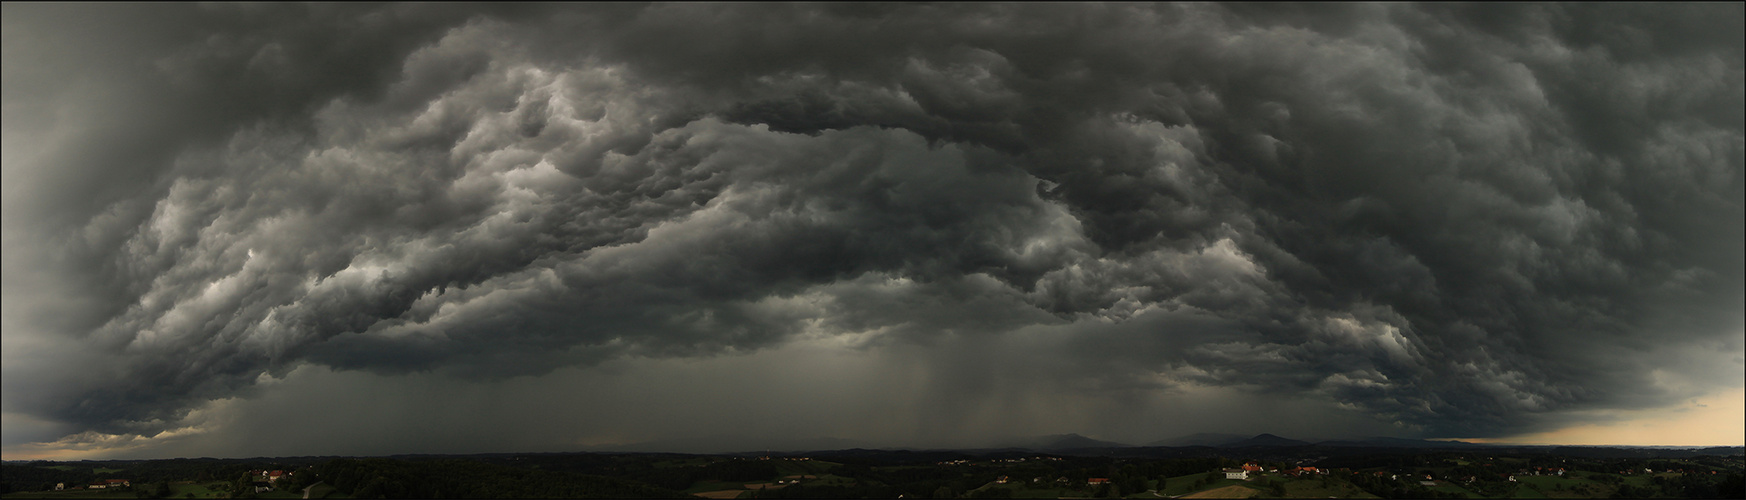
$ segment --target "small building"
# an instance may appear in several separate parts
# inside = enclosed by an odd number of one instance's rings
[[[131,486],[130,480],[124,479],[105,479],[104,482],[107,486],[112,488],[117,487],[124,487]]]
[[[1109,483],[1109,478],[1088,478],[1088,485],[1093,486],[1103,485]]]
[[[1223,469],[1226,479],[1245,480],[1248,478],[1248,471],[1241,469]]]

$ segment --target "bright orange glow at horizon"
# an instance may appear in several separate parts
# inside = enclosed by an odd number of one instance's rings
[[[1670,408],[1608,412],[1617,415],[1618,420],[1606,423],[1582,424],[1546,432],[1506,438],[1479,438],[1462,440],[1479,443],[1539,445],[1585,445],[1664,446],[1746,446],[1746,388],[1737,388],[1719,394],[1697,399],[1687,404]]]

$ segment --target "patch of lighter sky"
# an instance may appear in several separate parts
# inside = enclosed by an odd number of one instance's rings
[[[1741,446],[1746,445],[1746,398],[1746,388],[1736,388],[1667,408],[1605,411],[1596,416],[1614,419],[1608,422],[1578,424],[1556,430],[1504,438],[1468,439],[1463,441],[1498,444],[1553,445],[1582,445],[1591,446],[1612,445],[1635,446]]]

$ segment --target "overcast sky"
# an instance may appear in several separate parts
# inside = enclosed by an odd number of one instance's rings
[[[1196,432],[1273,433],[1304,439],[1374,436],[1638,444],[1744,444],[1746,199],[1746,31],[1742,5],[1083,5],[1079,4],[237,5],[4,3],[4,448],[6,458],[230,456],[863,446],[974,446],[1061,432],[1138,444]]]

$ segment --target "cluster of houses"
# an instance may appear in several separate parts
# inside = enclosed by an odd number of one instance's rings
[[[94,482],[88,485],[77,485],[69,488],[73,490],[98,489],[105,489],[127,487],[131,486],[130,480],[126,479],[102,479]],[[57,483],[55,487],[55,491],[61,491],[69,489],[65,483]]]
[[[249,473],[251,480],[251,486],[256,494],[273,490],[273,484],[280,480],[294,475],[295,471],[271,470],[273,471],[261,470],[254,470]]]
[[[262,470],[256,470],[248,473],[255,478],[254,481],[265,481],[271,483],[275,482],[283,478],[291,476],[295,473],[281,470],[274,470],[270,471]]]
[[[1282,473],[1277,469],[1267,469],[1255,463],[1247,463],[1238,468],[1231,468],[1221,469],[1227,479],[1240,480],[1248,480],[1251,474],[1258,474],[1263,472],[1274,473]],[[1315,467],[1299,466],[1284,471],[1283,474],[1293,476],[1316,475],[1327,475],[1330,471],[1323,469],[1319,469]]]

